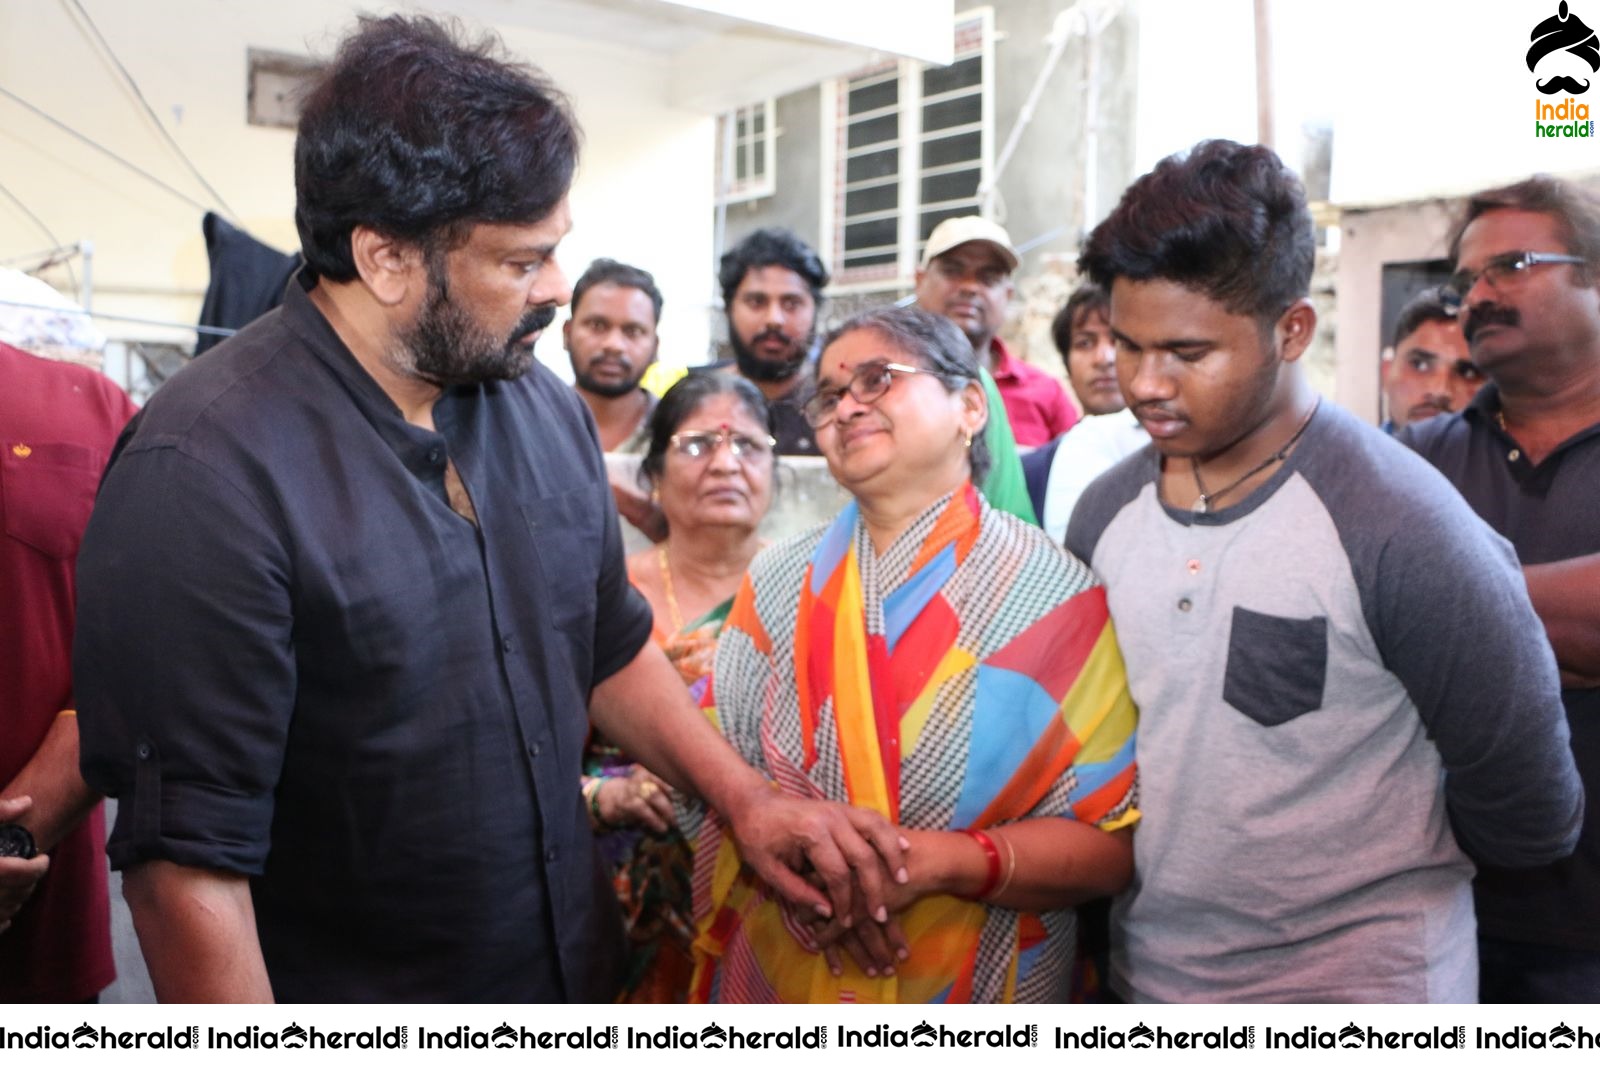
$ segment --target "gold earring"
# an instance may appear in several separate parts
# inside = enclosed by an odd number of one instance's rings
[[[660,499],[660,493],[659,488],[652,488],[650,495],[650,499],[653,505],[659,505]]]
[[[973,433],[969,429],[965,434],[965,447],[969,450],[971,449],[973,438]]]

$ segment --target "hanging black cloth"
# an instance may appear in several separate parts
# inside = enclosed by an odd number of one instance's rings
[[[213,213],[206,212],[202,224],[210,265],[210,279],[200,314],[199,325],[231,329],[241,328],[282,302],[286,285],[304,260],[299,253],[287,254],[267,245]],[[225,338],[217,335],[201,333],[195,345],[196,357]]]

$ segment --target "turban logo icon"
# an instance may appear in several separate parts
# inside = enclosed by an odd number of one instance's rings
[[[1535,71],[1540,61],[1555,53],[1564,51],[1583,60],[1592,72],[1600,72],[1600,41],[1593,30],[1571,11],[1566,0],[1561,1],[1556,15],[1540,22],[1533,30],[1529,40],[1533,42],[1525,58],[1530,72]],[[1563,92],[1580,95],[1588,90],[1590,82],[1559,73],[1535,83],[1539,91],[1544,94]]]

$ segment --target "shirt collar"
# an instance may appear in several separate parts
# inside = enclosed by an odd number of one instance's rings
[[[996,335],[990,341],[993,363],[992,376],[997,380],[1017,380],[1020,376],[1016,361],[1000,337]]]

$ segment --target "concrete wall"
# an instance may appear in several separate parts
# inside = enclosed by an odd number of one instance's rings
[[[1082,38],[1071,41],[1046,83],[1032,121],[1024,130],[1013,158],[999,180],[995,214],[1018,245],[1029,245],[1016,278],[1019,294],[1004,335],[1022,357],[1060,376],[1062,367],[1047,333],[1048,319],[1066,298],[1063,257],[1072,258],[1081,232],[1108,212],[1134,174],[1133,118],[1137,87],[1139,32],[1136,5],[1130,3],[1100,38],[1097,68],[1099,137],[1094,204],[1084,207],[1087,52]],[[834,132],[822,122],[822,91],[816,87],[778,98],[777,189],[773,196],[727,207],[723,248],[730,247],[752,231],[765,226],[788,226],[820,250],[830,248],[833,237],[821,233],[821,199],[832,187],[833,175],[822,173],[830,157],[822,142]],[[998,156],[1045,63],[1049,48],[1046,37],[1066,0],[993,0],[994,32],[992,85],[994,153]],[[838,321],[860,308],[909,293],[910,276],[886,284],[877,291],[836,296],[824,310],[824,321]],[[721,314],[712,315],[713,336],[725,335]],[[957,3],[957,16],[977,6]]]

